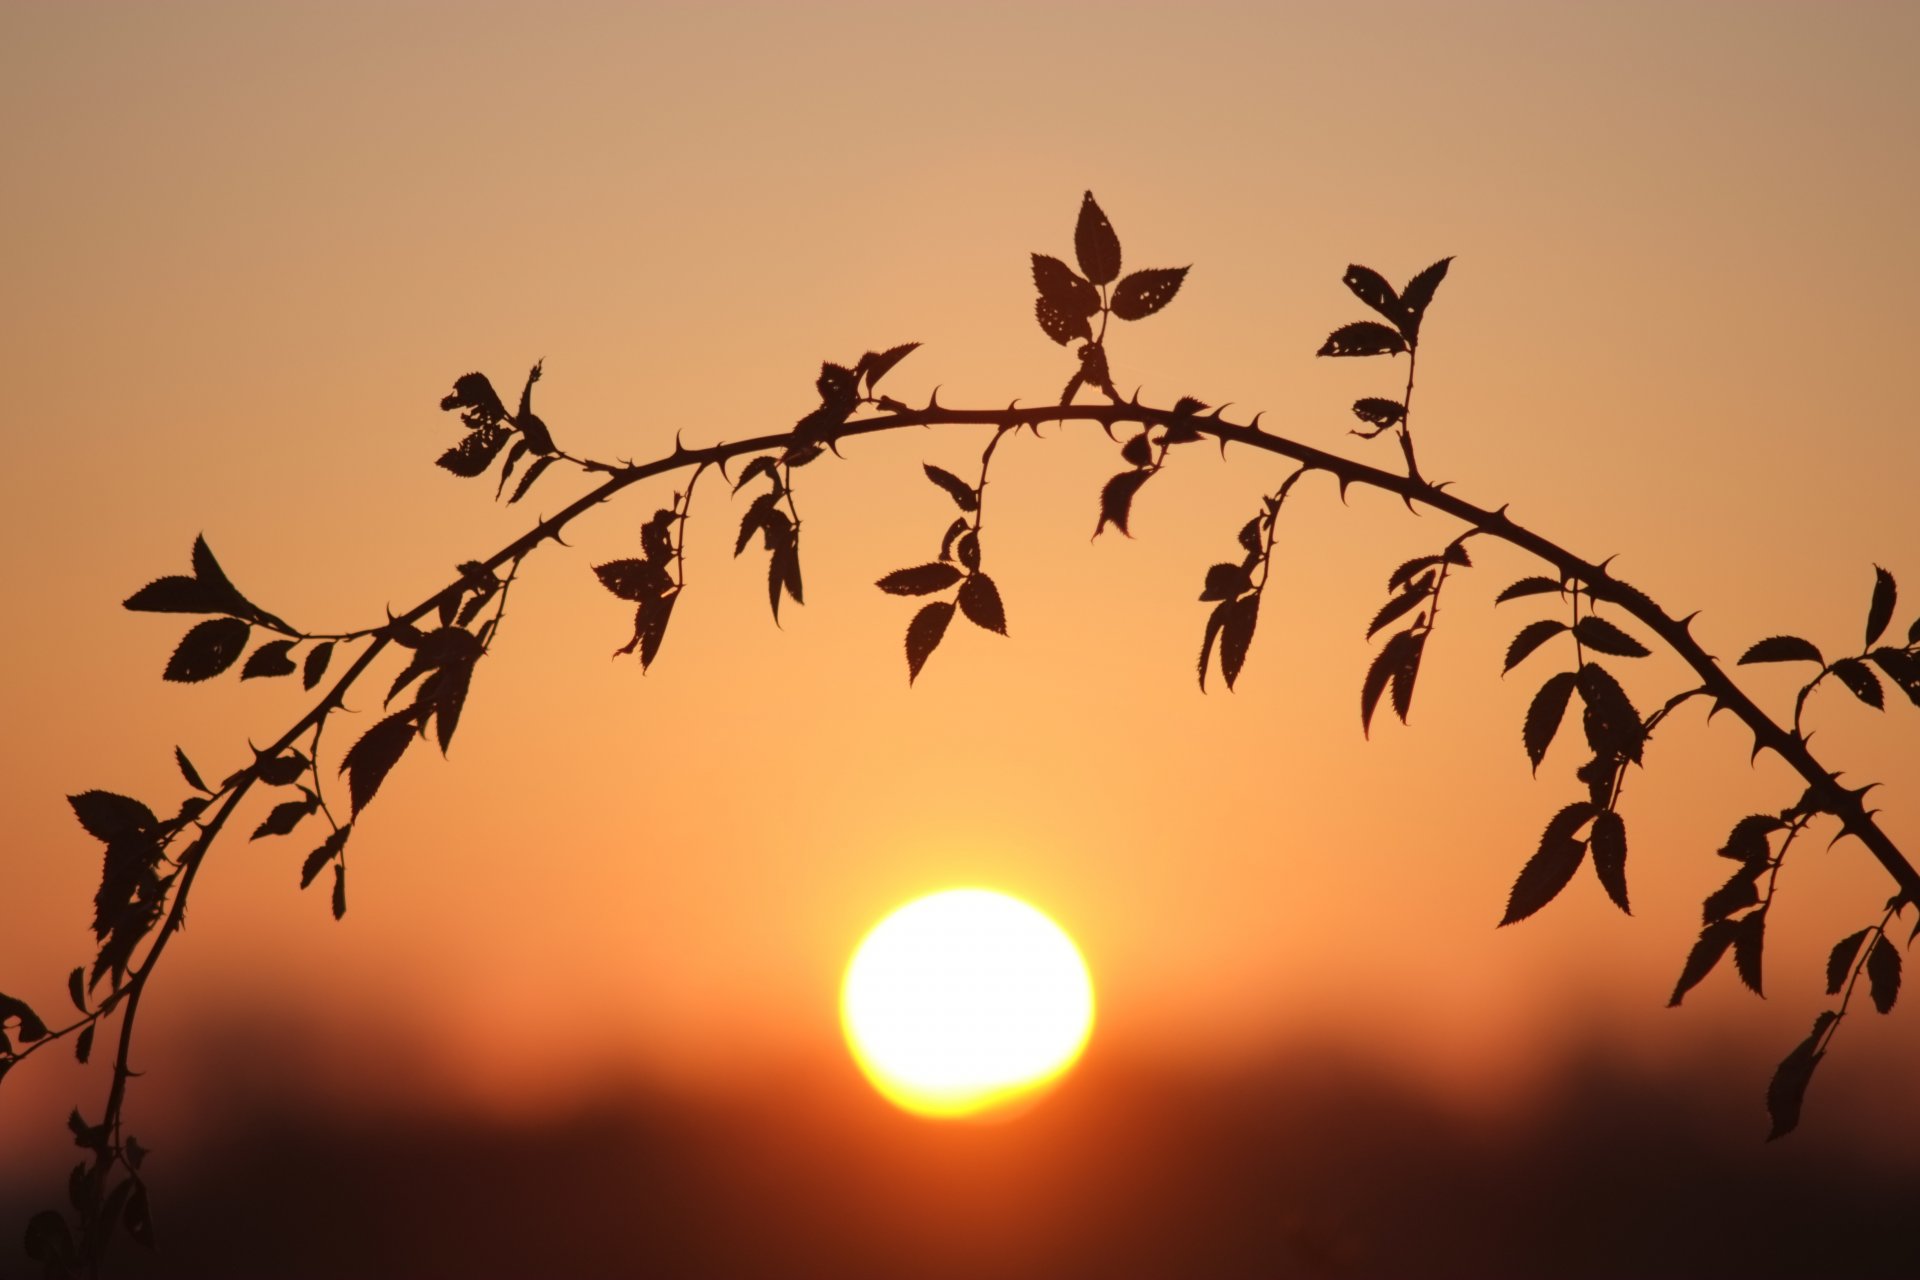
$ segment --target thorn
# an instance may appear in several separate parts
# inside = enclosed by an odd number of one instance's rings
[[[1216,437],[1220,452],[1221,458],[1225,460],[1225,452],[1227,444],[1227,439],[1223,434]]]
[[[1261,432],[1260,422],[1264,415],[1264,411],[1255,414],[1255,417],[1249,426],[1249,430],[1255,433]]]
[[[1212,420],[1219,421],[1223,413],[1233,402],[1226,402],[1216,407],[1209,416]]]
[[[927,407],[926,412],[930,413],[934,411],[939,407],[937,399],[938,391],[941,387],[936,386],[931,393]]]
[[[1141,388],[1138,384],[1135,389],[1129,402],[1133,407],[1138,407],[1140,403],[1139,396]]]
[[[676,432],[674,454],[677,457],[687,452],[681,440],[681,432],[677,428]]]
[[[1339,495],[1343,505],[1347,505],[1347,492],[1351,481],[1349,477],[1343,474],[1338,476],[1339,488]]]
[[[731,484],[731,477],[727,469],[728,463],[730,459],[728,455],[724,453],[725,442],[721,441],[717,447],[723,450],[716,464],[724,480]]]
[[[844,455],[840,454],[837,448],[837,437],[829,437],[826,442],[827,447],[837,459],[844,460]]]

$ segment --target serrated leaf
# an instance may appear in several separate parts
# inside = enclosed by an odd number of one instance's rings
[[[84,1014],[88,1009],[85,993],[85,977],[84,966],[77,966],[69,973],[67,986],[70,1000],[78,1011]]]
[[[1762,966],[1767,909],[1763,907],[1730,922],[1733,933],[1733,946],[1736,970],[1742,982],[1755,993],[1764,995]]]
[[[905,648],[909,666],[910,684],[914,682],[933,651],[937,648],[947,629],[956,608],[952,602],[941,601],[928,604],[917,613],[910,623],[906,633]]]
[[[1854,658],[1841,658],[1832,665],[1832,672],[1853,694],[1859,701],[1876,709],[1884,709],[1884,691],[1878,679],[1864,662]]]
[[[1147,317],[1161,310],[1178,292],[1190,267],[1172,269],[1151,269],[1134,272],[1119,281],[1112,294],[1110,306],[1114,315],[1123,320],[1133,321]]]
[[[1768,1137],[1769,1141],[1782,1137],[1796,1128],[1801,1114],[1804,1097],[1814,1071],[1825,1054],[1819,1047],[1823,1035],[1839,1015],[1831,1011],[1824,1011],[1816,1017],[1812,1033],[1783,1059],[1770,1081],[1767,1093],[1767,1105],[1772,1124]]]
[[[979,540],[975,532],[970,529],[962,533],[955,544],[955,553],[960,564],[970,573],[976,572],[980,569],[981,557]]]
[[[1387,582],[1387,591],[1392,592],[1409,582],[1422,570],[1438,565],[1443,561],[1444,557],[1440,555],[1424,555],[1411,558],[1402,563],[1391,573]]]
[[[411,709],[387,717],[368,729],[345,755],[340,769],[348,775],[353,814],[357,815],[375,795],[383,781],[414,738],[416,725]]]
[[[1262,551],[1260,517],[1251,518],[1242,526],[1237,535],[1237,540],[1250,556],[1257,557]]]
[[[1397,327],[1405,314],[1397,293],[1379,273],[1358,264],[1351,264],[1347,269],[1343,281],[1354,295]]]
[[[263,822],[255,830],[250,838],[255,841],[270,836],[289,834],[304,818],[317,811],[318,803],[316,796],[300,800],[284,802],[274,807]]]
[[[1148,435],[1144,430],[1126,440],[1122,448],[1121,455],[1124,461],[1136,468],[1145,468],[1151,462],[1151,447]]]
[[[1826,994],[1837,996],[1845,985],[1860,948],[1872,930],[1863,928],[1837,942],[1828,956]]]
[[[766,476],[778,486],[778,462],[770,455],[759,455],[752,459],[743,470],[739,478],[734,484],[733,489],[736,493],[749,482],[761,476]]]
[[[1503,667],[1503,674],[1511,670],[1548,640],[1569,629],[1566,623],[1551,619],[1543,619],[1529,624],[1516,634],[1508,649]]]
[[[251,654],[242,669],[241,679],[265,678],[276,677],[292,674],[297,667],[289,655],[296,642],[292,640],[276,640],[262,645]]]
[[[1129,470],[1111,478],[1102,489],[1100,517],[1094,534],[1096,538],[1110,522],[1123,534],[1130,537],[1129,522],[1131,505],[1140,488],[1153,473],[1149,470]]]
[[[1240,565],[1229,563],[1218,563],[1208,568],[1202,593],[1198,596],[1201,601],[1220,600],[1231,600],[1251,589],[1250,571]]]
[[[309,650],[305,656],[302,668],[302,678],[304,689],[309,690],[314,689],[326,673],[336,643],[332,641],[324,641]]]
[[[1626,835],[1623,821],[1617,812],[1604,809],[1595,815],[1590,840],[1596,874],[1609,897],[1622,912],[1631,915],[1625,876],[1627,849]]]
[[[1395,634],[1382,647],[1373,660],[1363,681],[1362,704],[1363,735],[1370,736],[1370,721],[1380,698],[1391,683],[1397,683],[1397,674],[1413,654],[1412,660],[1417,663],[1419,643],[1410,629]]]
[[[1515,582],[1499,593],[1495,600],[1496,604],[1527,596],[1549,593],[1560,593],[1563,585],[1557,580],[1542,576],[1528,576]]]
[[[471,416],[481,422],[496,423],[506,415],[505,407],[487,377],[483,373],[471,372],[457,378],[452,392],[440,401],[442,411],[460,409],[472,410]]]
[[[1755,866],[1744,866],[1736,870],[1726,883],[1702,901],[1702,925],[1724,919],[1736,912],[1759,903],[1760,895],[1755,878],[1760,868]]]
[[[1210,613],[1206,624],[1202,647],[1197,666],[1200,688],[1204,692],[1207,671],[1213,648],[1217,637],[1223,628],[1232,601],[1221,601]]]
[[[870,392],[886,374],[903,359],[917,349],[921,344],[917,342],[910,342],[892,347],[881,353],[868,353],[860,362],[859,372],[863,374]]]
[[[1404,420],[1406,412],[1403,404],[1397,401],[1375,397],[1366,397],[1353,402],[1352,411],[1356,418],[1383,430],[1393,427]]]
[[[1363,321],[1346,325],[1330,334],[1316,354],[1325,357],[1352,357],[1399,353],[1407,350],[1407,344],[1398,332],[1376,322]]]
[[[495,498],[497,502],[504,494],[506,484],[511,477],[518,462],[524,457],[531,447],[524,435],[508,451],[496,489]],[[531,420],[537,422],[537,418]]]
[[[972,488],[957,476],[941,468],[930,464],[923,464],[923,470],[930,481],[947,493],[961,510],[969,512],[977,510],[978,499]]]
[[[1920,655],[1906,650],[1882,647],[1874,650],[1870,657],[1895,684],[1916,706],[1920,706]]]
[[[465,478],[475,478],[486,471],[507,441],[511,433],[503,427],[489,424],[470,432],[459,442],[436,459],[437,465],[455,475]]]
[[[877,581],[876,586],[890,594],[909,596],[927,595],[947,588],[960,581],[964,575],[960,567],[948,561],[937,561],[892,572]]]
[[[231,611],[235,601],[217,588],[196,578],[171,574],[148,583],[122,602],[125,609],[137,611],[201,614]]]
[[[76,1040],[74,1051],[76,1060],[80,1065],[85,1065],[89,1059],[96,1029],[94,1024],[90,1024],[81,1029]]]
[[[1505,914],[1499,923],[1503,927],[1527,918],[1551,902],[1571,880],[1584,859],[1586,844],[1573,834],[1595,814],[1594,806],[1584,801],[1566,806],[1551,819],[1544,830],[1536,852],[1523,867],[1512,888]]]
[[[1084,320],[1100,311],[1100,297],[1097,288],[1058,259],[1048,255],[1032,254],[1032,275],[1041,300],[1062,316]]]
[[[858,400],[858,378],[854,371],[833,362],[823,362],[820,373],[816,380],[816,388],[824,406],[851,411]]]
[[[191,787],[204,793],[212,793],[202,780],[200,774],[181,748],[176,745],[175,752],[176,764],[183,777]]]
[[[1523,726],[1523,743],[1535,774],[1557,732],[1576,682],[1575,673],[1565,671],[1553,674],[1539,689],[1530,703]]]
[[[1075,229],[1076,258],[1085,277],[1096,284],[1110,283],[1118,276],[1121,264],[1121,247],[1111,223],[1096,202],[1089,190],[1084,196]]]
[[[952,549],[956,540],[969,531],[969,521],[963,516],[954,518],[943,536],[940,554],[940,559],[947,560],[952,558]]]
[[[1065,345],[1075,341],[1091,341],[1092,331],[1087,317],[1062,311],[1043,297],[1035,300],[1035,316],[1040,326],[1047,335],[1058,344]],[[1063,403],[1071,399],[1073,387],[1070,382],[1070,390],[1063,399]]]
[[[1726,842],[1717,852],[1722,856],[1746,863],[1761,863],[1769,860],[1770,852],[1767,835],[1782,828],[1787,824],[1775,815],[1757,814],[1741,818],[1733,827]]]
[[[1400,298],[1404,316],[1401,327],[1410,345],[1417,343],[1423,317],[1440,283],[1444,280],[1452,260],[1451,256],[1438,261],[1414,276],[1402,290]]]
[[[975,572],[963,582],[957,597],[959,608],[966,617],[980,627],[1003,635],[1007,634],[1003,603],[991,578],[982,573]]]
[[[164,679],[173,682],[191,683],[208,679],[225,671],[237,660],[246,647],[250,633],[249,623],[237,618],[223,617],[201,622],[188,631],[172,655],[164,672]]]
[[[604,586],[618,598],[636,603],[656,598],[665,594],[674,587],[671,576],[663,565],[652,561],[640,559],[623,559],[594,566],[594,572]]]
[[[508,505],[513,505],[525,497],[535,482],[556,459],[552,456],[545,456],[536,460],[528,470],[524,472],[512,495],[508,500]]]
[[[1405,591],[1386,602],[1373,617],[1366,634],[1370,639],[1381,630],[1413,609],[1432,594],[1435,581],[1433,574],[1426,574],[1411,583]]]
[[[271,756],[261,753],[256,756],[256,772],[261,781],[274,786],[290,785],[298,781],[306,772],[309,762],[305,754],[297,749],[289,749],[283,753]]]
[[[1256,626],[1260,595],[1254,592],[1228,602],[1220,636],[1220,658],[1222,674],[1228,688],[1232,690],[1243,667]]]
[[[1669,1002],[1669,1008],[1680,1005],[1685,995],[1711,972],[1733,943],[1736,935],[1735,921],[1721,920],[1705,926],[1684,962],[1682,971]]]
[[[1611,622],[1595,615],[1589,614],[1580,618],[1573,628],[1575,637],[1585,646],[1598,652],[1616,656],[1638,657],[1647,656],[1650,652],[1646,646]]]
[[[1901,975],[1901,958],[1897,949],[1883,934],[1877,937],[1868,955],[1866,969],[1869,981],[1869,991],[1873,1004],[1879,1013],[1887,1014],[1894,1005],[1899,991]]]
[[[669,594],[642,603],[636,611],[636,636],[643,673],[648,670],[657,656],[680,592],[676,590]],[[627,649],[634,647],[630,642]]]
[[[336,921],[343,918],[346,910],[345,867],[344,862],[334,862],[334,882],[331,897],[331,909],[333,917]]]
[[[344,846],[351,828],[350,824],[335,830],[315,849],[304,860],[301,871],[300,886],[304,890],[316,879],[321,870],[338,855]]]
[[[132,798],[100,790],[89,790],[68,797],[69,803],[83,828],[97,839],[109,842],[125,837],[142,834],[158,824],[158,818],[148,806]]]
[[[672,529],[678,518],[678,513],[671,509],[661,507],[641,528],[642,558],[662,565],[673,557]]]
[[[1824,659],[1819,649],[1809,641],[1793,636],[1780,635],[1763,639],[1749,648],[1739,660],[1739,665],[1802,660],[1812,661],[1824,665]]]
[[[1618,682],[1604,669],[1593,663],[1584,663],[1577,673],[1577,686],[1585,704],[1583,725],[1589,744],[1597,754],[1640,762],[1645,735],[1642,720]]]
[[[1872,646],[1890,623],[1897,600],[1897,590],[1894,578],[1885,568],[1875,565],[1875,583],[1865,629],[1865,646]]]

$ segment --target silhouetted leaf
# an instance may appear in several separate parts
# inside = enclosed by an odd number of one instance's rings
[[[76,1252],[69,1225],[63,1215],[54,1209],[36,1213],[28,1222],[24,1239],[24,1250],[29,1258],[48,1267],[50,1275],[63,1275],[76,1259]]]
[[[1562,584],[1554,579],[1542,576],[1529,576],[1516,581],[1501,592],[1495,599],[1496,604],[1527,596],[1549,593],[1558,593],[1562,591]]]
[[[44,1038],[48,1032],[45,1023],[27,1003],[11,996],[0,994],[0,1024],[11,1018],[18,1021],[16,1033],[22,1043],[34,1043]]]
[[[1398,685],[1399,674],[1410,660],[1417,667],[1421,642],[1411,629],[1397,633],[1387,641],[1376,655],[1363,681],[1362,696],[1363,735],[1370,736],[1370,721],[1381,695],[1391,683]],[[1409,682],[1408,695],[1410,700],[1411,686]]]
[[[68,797],[69,803],[83,828],[97,839],[109,842],[126,836],[142,834],[158,824],[158,818],[148,806],[132,798],[100,790],[89,790]]]
[[[1736,921],[1718,920],[1706,926],[1685,960],[1682,971],[1669,1002],[1669,1007],[1678,1006],[1688,992],[1709,974],[1733,943],[1736,935]]]
[[[1566,806],[1550,820],[1543,832],[1537,851],[1525,865],[1514,883],[1505,913],[1499,924],[1503,927],[1527,918],[1552,901],[1573,877],[1584,858],[1587,845],[1573,834],[1596,813],[1594,806],[1583,801]]]
[[[897,595],[924,595],[943,590],[961,580],[964,572],[952,562],[938,561],[895,571],[878,580],[876,584],[883,591]]]
[[[241,672],[241,679],[284,676],[294,673],[296,666],[289,655],[296,641],[291,640],[275,640],[262,645],[250,655]]]
[[[943,536],[940,554],[942,560],[952,559],[952,549],[957,539],[968,532],[969,524],[965,517],[956,517],[950,525]]]
[[[166,612],[201,614],[233,611],[238,602],[233,596],[196,578],[174,575],[160,578],[141,588],[123,602],[123,608],[134,611]]]
[[[1200,601],[1219,600],[1231,600],[1251,589],[1251,579],[1248,570],[1242,566],[1230,563],[1221,563],[1211,566],[1207,572],[1203,590],[1199,597]]]
[[[1368,397],[1354,401],[1351,412],[1361,421],[1369,423],[1382,430],[1389,429],[1404,420],[1406,410],[1400,402],[1382,398]]]
[[[1503,674],[1511,670],[1548,640],[1556,635],[1569,629],[1566,623],[1551,619],[1543,619],[1529,624],[1518,633],[1510,644],[1503,668]]]
[[[1007,633],[1003,604],[993,581],[985,574],[976,572],[964,581],[957,596],[958,605],[963,614],[980,627],[1003,635]]]
[[[164,679],[175,682],[198,682],[220,674],[234,663],[246,647],[250,633],[249,624],[237,618],[223,617],[204,621],[189,630],[174,652],[164,672]]]
[[[666,594],[673,586],[671,577],[664,566],[649,560],[635,559],[623,559],[594,566],[594,571],[604,586],[618,598],[633,602],[641,602]]]
[[[290,749],[278,755],[256,754],[255,771],[260,780],[270,785],[281,786],[294,784],[306,773],[309,763],[308,758],[299,749]]]
[[[1032,274],[1041,301],[1061,316],[1084,320],[1100,311],[1100,293],[1093,284],[1082,278],[1063,262],[1048,255],[1032,254]]]
[[[330,834],[322,844],[310,853],[303,862],[299,886],[304,889],[310,885],[324,867],[336,857],[344,846],[351,828],[351,824],[339,828]]]
[[[961,534],[955,545],[956,555],[961,565],[970,573],[979,571],[981,560],[979,541],[976,533],[970,529]]]
[[[1442,562],[1444,557],[1440,555],[1424,555],[1411,558],[1403,562],[1392,571],[1387,582],[1387,591],[1392,592],[1409,582],[1422,570],[1434,567]]]
[[[804,604],[803,587],[797,537],[788,541],[776,548],[770,560],[770,572],[780,588],[798,604]],[[777,602],[774,610],[777,618]]]
[[[1531,701],[1523,727],[1523,741],[1534,772],[1536,772],[1562,721],[1566,707],[1576,683],[1574,672],[1559,672],[1548,678]]]
[[[976,495],[971,487],[958,477],[939,467],[923,463],[923,469],[928,479],[948,494],[961,510],[970,512],[977,509],[978,504]]]
[[[148,1198],[148,1194],[144,1183],[136,1179],[131,1182],[131,1191],[126,1200],[121,1216],[122,1222],[130,1238],[146,1249],[153,1250],[156,1245]]]
[[[1221,601],[1210,613],[1206,624],[1202,647],[1197,665],[1200,688],[1204,693],[1206,675],[1215,640],[1223,628],[1231,605],[1231,601]]]
[[[1617,812],[1603,809],[1594,816],[1594,823],[1590,838],[1596,874],[1609,897],[1624,913],[1631,914],[1625,876],[1627,845],[1623,820]]]
[[[1244,664],[1256,626],[1260,595],[1256,593],[1242,596],[1227,603],[1220,638],[1220,656],[1222,675],[1229,689],[1233,688]]]
[[[1077,260],[1086,278],[1096,284],[1110,283],[1118,276],[1121,264],[1121,250],[1117,235],[1089,190],[1084,196],[1075,231],[1075,245]]]
[[[1585,703],[1583,725],[1589,744],[1596,753],[1640,762],[1645,733],[1640,716],[1617,681],[1598,664],[1584,663],[1577,673],[1577,686]]]
[[[662,564],[673,558],[672,529],[678,517],[674,509],[660,508],[644,525],[641,532],[643,558]]]
[[[1237,535],[1238,542],[1247,552],[1250,558],[1257,558],[1262,552],[1260,517],[1251,518],[1242,526]]]
[[[473,371],[456,379],[453,391],[439,402],[442,410],[466,409],[472,411],[466,417],[474,423],[496,423],[506,416],[505,408],[486,375]]]
[[[1770,833],[1782,829],[1787,824],[1775,815],[1757,814],[1741,818],[1733,827],[1726,842],[1717,852],[1722,856],[1746,863],[1764,863],[1771,857],[1767,837]]]
[[[1736,969],[1741,981],[1754,992],[1763,995],[1762,965],[1767,908],[1763,907],[1730,922],[1733,933],[1733,946]]]
[[[1755,877],[1759,867],[1743,866],[1733,874],[1725,884],[1704,899],[1702,905],[1702,924],[1711,924],[1759,902],[1760,896]]]
[[[1081,363],[1081,375],[1086,382],[1103,391],[1116,400],[1120,398],[1113,387],[1104,348],[1098,344],[1089,343],[1078,352]]]
[[[955,606],[952,602],[941,601],[927,604],[913,617],[906,634],[905,645],[910,675],[910,684],[914,682],[931,653],[936,649],[944,635],[953,615]]]
[[[1123,446],[1121,455],[1124,461],[1136,468],[1146,467],[1151,460],[1151,449],[1148,434],[1142,431],[1127,440]]]
[[[1751,646],[1739,660],[1740,665],[1801,660],[1806,660],[1824,664],[1824,659],[1819,649],[1810,642],[1798,637],[1781,635],[1767,638]]]
[[[1906,650],[1881,647],[1873,651],[1871,658],[1908,698],[1915,706],[1920,706],[1920,655]]]
[[[1861,929],[1837,942],[1828,956],[1826,994],[1838,995],[1846,983],[1861,946],[1872,929]]]
[[[414,738],[416,725],[412,712],[408,710],[386,717],[367,730],[347,753],[340,769],[348,774],[353,813],[357,815],[374,796],[382,782]]]
[[[1085,316],[1062,311],[1042,297],[1035,300],[1035,315],[1040,326],[1046,334],[1058,344],[1065,345],[1075,340],[1088,341],[1092,338],[1092,330]],[[1070,400],[1073,392],[1078,389],[1070,381],[1068,393],[1063,397],[1063,403]],[[1077,383],[1084,374],[1073,380]]]
[[[1601,653],[1627,657],[1647,656],[1650,651],[1640,642],[1606,619],[1590,614],[1580,618],[1573,629],[1576,639],[1589,648]]]
[[[1378,323],[1362,321],[1346,325],[1330,334],[1316,354],[1320,356],[1342,357],[1369,356],[1381,354],[1396,354],[1407,349],[1406,342],[1398,332]]]
[[[1123,320],[1137,320],[1158,312],[1177,294],[1190,267],[1172,269],[1151,269],[1134,272],[1122,279],[1114,289],[1110,303],[1113,314]]]
[[[1431,302],[1437,288],[1446,276],[1452,257],[1439,260],[1414,276],[1401,292],[1400,298],[1404,316],[1401,327],[1410,345],[1417,343],[1424,314]]]
[[[511,478],[517,464],[527,453],[531,447],[527,439],[523,436],[508,450],[496,488],[496,502],[502,497],[507,483]]]
[[[95,1025],[90,1024],[81,1029],[77,1037],[74,1049],[75,1057],[77,1062],[84,1065],[88,1062],[94,1038]]]
[[[84,966],[77,966],[68,973],[68,992],[70,1000],[78,1011],[82,1013],[89,1012],[85,994],[84,973]]]
[[[334,862],[334,881],[331,898],[331,909],[333,917],[337,920],[343,919],[346,909],[345,868],[344,862]]]
[[[895,346],[881,353],[867,353],[858,364],[857,372],[863,375],[870,392],[887,373],[921,344],[916,341]]]
[[[752,459],[743,470],[732,490],[736,492],[757,477],[766,476],[778,487],[778,462],[770,455],[759,455]]]
[[[825,405],[837,410],[844,409],[850,412],[859,399],[858,378],[854,371],[833,362],[823,362],[820,373],[816,380],[816,389]]]
[[[308,690],[314,689],[326,673],[334,648],[334,641],[324,641],[309,650],[304,659],[302,671],[303,687]]]
[[[1429,573],[1422,576],[1410,584],[1405,592],[1390,599],[1376,613],[1367,631],[1368,638],[1372,637],[1385,627],[1406,614],[1432,594],[1435,581],[1434,575]]]
[[[1797,1127],[1806,1091],[1813,1073],[1825,1053],[1819,1047],[1823,1035],[1839,1015],[1831,1011],[1824,1011],[1816,1017],[1812,1033],[1782,1060],[1770,1082],[1767,1093],[1767,1105],[1772,1124],[1768,1137],[1769,1141],[1782,1137]]]
[[[670,594],[642,603],[636,611],[636,636],[643,673],[649,668],[659,652],[671,615],[680,594],[677,590]]]
[[[1129,522],[1131,504],[1139,489],[1154,472],[1147,470],[1130,470],[1116,475],[1104,486],[1101,497],[1101,510],[1094,537],[1098,536],[1110,522],[1123,534],[1130,537]]]
[[[1868,954],[1866,968],[1871,999],[1877,1011],[1883,1014],[1890,1012],[1899,992],[1901,973],[1901,958],[1896,947],[1883,934],[1877,938]]]
[[[301,800],[284,802],[274,807],[266,818],[252,834],[251,839],[258,840],[265,837],[288,834],[305,818],[316,811],[318,807],[317,797],[309,797]]]
[[[485,425],[471,432],[437,458],[435,464],[457,476],[472,478],[484,473],[512,434],[504,428],[496,425]]]
[[[1889,624],[1897,601],[1897,590],[1894,578],[1887,570],[1875,565],[1875,583],[1866,624],[1865,646],[1872,646]]]
[[[1884,694],[1880,682],[1867,665],[1856,658],[1841,658],[1832,665],[1833,674],[1851,691],[1858,700],[1877,709],[1884,709]]]
[[[1396,292],[1383,277],[1369,268],[1355,264],[1348,267],[1342,281],[1362,302],[1380,314],[1397,327],[1405,313]]]

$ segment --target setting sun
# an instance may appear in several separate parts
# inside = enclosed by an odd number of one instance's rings
[[[864,938],[849,964],[842,989],[842,1021],[848,1043],[862,1070],[881,1093],[904,1109],[931,1117],[973,1115],[1000,1108],[1053,1082],[1076,1061],[1090,1035],[1093,1017],[1092,983],[1081,955],[1066,933],[1039,910],[1013,897],[982,888],[946,890],[917,900],[893,912]]]

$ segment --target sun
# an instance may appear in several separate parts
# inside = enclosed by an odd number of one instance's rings
[[[1075,1063],[1090,1036],[1094,1010],[1091,978],[1079,951],[1067,934],[1041,911],[1009,895],[978,887],[938,891],[899,908],[873,928],[858,946],[847,968],[841,992],[842,1027],[856,1062],[878,1091],[904,1110],[932,1117],[960,1117],[997,1111],[1051,1084]]]

